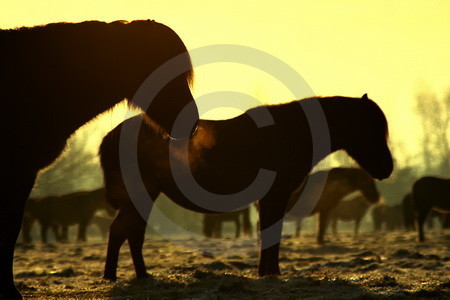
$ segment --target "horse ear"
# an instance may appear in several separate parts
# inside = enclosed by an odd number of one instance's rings
[[[364,100],[368,100],[368,98],[367,93],[363,95],[361,99]]]

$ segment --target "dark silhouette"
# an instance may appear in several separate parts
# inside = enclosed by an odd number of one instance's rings
[[[450,179],[439,178],[435,177],[422,177],[414,183],[412,191],[412,198],[414,203],[414,207],[420,242],[424,242],[425,238],[423,229],[425,220],[432,210],[435,210],[442,213],[450,213]]]
[[[389,231],[398,230],[402,229],[404,221],[403,208],[403,204],[392,205],[390,206],[383,203],[374,207],[372,211],[372,215],[373,227],[374,231],[378,231],[382,230],[384,224],[385,230]]]
[[[349,200],[341,201],[335,208],[330,211],[329,218],[332,225],[333,233],[335,235],[337,235],[337,221],[340,220],[348,222],[350,221],[354,221],[354,235],[357,236],[359,229],[361,220],[363,219],[369,208],[371,204],[362,196],[358,196]]]
[[[235,226],[235,237],[239,239],[241,232],[241,225],[243,230],[244,235],[248,236],[252,236],[252,230],[250,220],[250,210],[248,207],[244,209],[237,211],[215,215],[207,214],[203,216],[203,235],[206,237],[218,238],[222,238],[222,227],[223,223],[228,222],[234,222]]]
[[[344,197],[354,192],[358,191],[371,203],[376,203],[379,199],[379,194],[373,179],[366,171],[358,168],[334,168],[329,170],[316,172],[307,177],[307,180],[318,186],[312,188],[313,193],[322,193],[318,195],[307,195],[314,198],[320,197],[310,215],[319,214],[319,227],[317,241],[320,244],[324,242],[324,237],[328,223],[330,211],[336,207]],[[305,216],[302,209],[291,209],[298,200],[303,191],[300,189],[293,193],[288,204],[287,217],[296,220],[296,236],[299,236],[301,224],[301,218]],[[322,192],[321,188],[323,184],[319,179],[323,177],[328,171],[328,176]]]
[[[0,31],[2,67],[0,74],[0,95],[2,122],[2,143],[0,154],[2,167],[9,174],[1,181],[2,199],[0,203],[0,295],[7,299],[22,298],[14,285],[12,269],[14,248],[22,221],[23,211],[38,171],[52,163],[60,154],[68,138],[74,131],[93,118],[126,98],[131,99],[145,79],[155,70],[171,58],[181,56],[182,62],[170,65],[174,69],[180,67],[187,71],[170,81],[153,99],[149,107],[143,107],[161,131],[170,132],[175,119],[183,107],[193,101],[189,86],[193,74],[189,56],[183,43],[174,31],[162,24],[148,20],[128,23],[121,21],[109,23],[93,21],[74,24],[62,23]],[[190,105],[190,117],[198,120],[198,113],[194,105]],[[159,73],[160,77],[150,83],[162,83],[168,75]],[[134,103],[139,106],[144,103]]]
[[[39,222],[41,229],[41,236],[42,242],[47,243],[47,230],[52,227],[57,239],[61,241],[68,241],[68,226],[73,225],[78,225],[78,241],[86,241],[86,230],[95,213],[100,210],[106,210],[112,217],[116,212],[105,200],[105,190],[102,188],[92,191],[86,191],[73,193],[61,196],[52,196],[39,199],[31,199],[27,204],[25,211],[33,218]],[[29,236],[29,233],[24,233],[24,236]]]
[[[404,226],[407,231],[411,231],[415,230],[415,226],[414,207],[414,203],[410,193],[409,193],[404,196],[402,203],[403,213],[404,222]]]
[[[105,137],[100,148],[102,166],[104,171],[107,200],[120,211],[111,226],[104,277],[115,281],[119,251],[124,241],[128,240],[138,279],[148,276],[142,255],[142,247],[147,220],[152,206],[147,197],[155,200],[161,192],[180,206],[201,213],[214,213],[233,210],[258,200],[261,248],[258,274],[262,276],[280,273],[278,259],[283,217],[292,193],[298,189],[315,164],[332,152],[343,149],[376,179],[385,179],[392,173],[393,161],[387,144],[388,126],[384,114],[378,106],[365,95],[361,98],[334,97],[311,98],[279,105],[262,106],[251,109],[245,113],[232,119],[218,121],[200,120],[196,131],[189,141],[168,141],[162,138],[152,126],[142,121],[142,116],[129,119],[117,127]],[[323,110],[330,133],[331,143],[329,151],[314,153],[310,127],[303,109],[318,104]],[[137,154],[140,174],[133,174],[133,170],[122,171],[119,156],[119,143],[125,143],[124,138],[140,126]],[[261,168],[273,170],[275,178],[271,184],[260,184],[259,189],[269,189],[265,194],[249,193],[244,199],[233,198],[232,195],[244,190],[252,184]],[[258,128],[251,116],[260,116],[268,112],[273,117],[273,125]],[[128,191],[135,196],[128,196],[125,182],[133,185],[141,179],[148,193],[139,188],[133,189],[129,184]],[[191,173],[203,190],[190,197],[185,194],[193,192]],[[223,195],[228,195],[227,200],[222,200]],[[229,205],[231,197],[235,205]]]

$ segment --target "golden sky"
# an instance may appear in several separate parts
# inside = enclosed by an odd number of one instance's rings
[[[120,1],[103,0],[91,1],[60,1],[42,0],[38,1],[2,0],[0,4],[0,28],[10,28],[64,21],[69,22],[88,20],[112,20],[154,19],[171,27],[179,34],[189,49],[216,44],[233,44],[249,46],[266,52],[289,64],[304,78],[316,95],[327,95],[361,96],[366,93],[379,104],[386,113],[390,124],[391,135],[395,142],[402,142],[411,154],[418,150],[421,128],[413,110],[415,94],[425,87],[436,92],[440,98],[447,92],[450,86],[450,1],[288,1],[236,0],[220,1],[143,1],[136,0]],[[266,103],[286,102],[293,99],[293,95],[273,77],[249,66],[232,63],[218,63],[199,67],[196,71],[194,93],[196,97],[218,91],[237,91],[251,95]],[[236,114],[237,110],[217,109],[203,116],[213,118],[225,118]],[[219,104],[226,107],[227,99],[208,99],[208,101],[224,101]]]

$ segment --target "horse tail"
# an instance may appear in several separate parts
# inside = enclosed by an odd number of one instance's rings
[[[248,207],[244,209],[242,214],[243,218],[243,222],[244,234],[250,237],[252,236],[252,229],[250,219],[250,208]]]
[[[104,177],[105,193],[105,199],[107,203],[111,205],[114,209],[118,209],[122,207],[122,204],[120,200],[122,197],[115,195],[114,190],[121,190],[117,187],[118,183],[123,185],[123,180],[121,174],[119,152],[119,141],[122,124],[120,124],[109,133],[105,136],[100,146],[99,151],[100,162],[103,172]]]

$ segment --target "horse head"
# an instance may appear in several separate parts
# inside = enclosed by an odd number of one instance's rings
[[[375,182],[371,176],[365,171],[361,169],[352,169],[353,173],[351,177],[351,182],[354,186],[356,190],[357,188],[362,194],[364,199],[368,202],[372,204],[379,203],[380,195],[376,186]]]
[[[360,100],[354,101],[354,104],[349,112],[353,123],[351,127],[347,142],[344,148],[349,155],[356,160],[358,164],[374,178],[381,180],[389,177],[393,170],[393,160],[388,145],[388,124],[384,114],[377,104],[368,98],[366,93]]]

